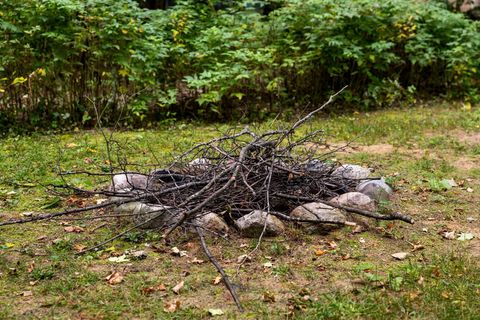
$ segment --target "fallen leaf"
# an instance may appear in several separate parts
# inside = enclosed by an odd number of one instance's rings
[[[467,192],[472,193],[475,191],[473,189],[469,187],[469,188],[466,189]]]
[[[80,252],[87,248],[88,247],[82,244],[78,244],[78,243],[74,245],[73,248],[76,252]]]
[[[118,284],[122,282],[124,278],[122,273],[118,271],[114,271],[108,276],[104,279],[111,285],[115,285]]]
[[[364,238],[360,238],[359,241],[361,243],[365,243],[366,242]]]
[[[68,143],[64,146],[67,148],[73,148],[79,146],[77,144],[73,143]]]
[[[472,240],[474,237],[475,236],[471,233],[461,233],[457,238],[457,240],[462,241]]]
[[[223,276],[219,275],[213,280],[213,284],[216,285],[220,283],[222,279],[222,277]]]
[[[421,250],[425,248],[423,245],[419,244],[412,244],[412,249],[411,251],[413,252]]]
[[[200,264],[201,264],[205,262],[204,260],[197,259],[196,257],[189,263]]]
[[[328,242],[328,245],[331,250],[333,250],[337,248],[337,243],[335,241],[332,241]]]
[[[221,309],[208,309],[208,314],[209,312],[210,316],[219,316],[224,314],[223,310]]]
[[[24,291],[20,294],[25,297],[32,296],[33,296],[33,292],[31,291]]]
[[[166,302],[164,305],[164,312],[171,313],[172,313],[180,309],[180,306],[181,304],[179,300],[175,300],[172,302]]]
[[[422,277],[421,275],[417,282],[419,285],[423,285],[424,281],[423,275]]]
[[[404,252],[397,252],[399,253],[395,253],[391,255],[394,258],[398,260],[404,260],[408,255],[408,253]]]
[[[363,226],[359,225],[357,225],[352,231],[353,234],[356,234],[361,233],[365,231],[365,228]]]
[[[159,291],[166,291],[166,288],[164,284],[162,282],[161,284],[154,286],[148,287],[144,287],[146,288],[141,289],[142,294],[146,295]]]
[[[321,256],[327,253],[328,253],[328,251],[322,250],[316,250],[315,253],[316,256]]]
[[[270,268],[274,266],[273,265],[272,262],[267,262],[262,265],[266,268]]]
[[[110,257],[108,260],[108,261],[113,262],[120,263],[127,262],[131,261],[127,258],[126,259],[126,255],[122,255],[118,257]]]
[[[30,281],[29,283],[31,286],[35,286],[38,282],[38,280],[36,281]]]
[[[444,291],[441,293],[441,296],[446,299],[449,299],[450,297],[448,292]]]
[[[80,233],[84,232],[84,229],[82,227],[78,226],[69,226],[64,228],[64,231],[70,233]]]
[[[29,266],[27,270],[28,273],[34,272],[33,271],[35,267],[35,261],[32,261]]]
[[[187,256],[188,256],[187,251],[183,251],[178,249],[177,247],[173,247],[171,250],[172,254],[178,256],[182,257]]]
[[[269,291],[265,291],[263,294],[263,301],[266,302],[275,302],[275,297],[273,293]]]
[[[179,282],[176,286],[175,285],[172,289],[172,290],[175,294],[179,294],[180,290],[184,287],[184,281]]]
[[[455,239],[455,231],[445,231],[443,234],[443,238],[448,239],[450,240]]]
[[[237,263],[241,264],[242,263],[249,262],[251,261],[251,257],[245,254],[244,255],[240,255],[237,259]]]

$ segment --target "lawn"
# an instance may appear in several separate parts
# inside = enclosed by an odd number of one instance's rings
[[[203,253],[195,233],[177,233],[174,243],[167,247],[156,232],[131,232],[96,252],[80,256],[75,254],[80,249],[99,242],[126,228],[128,221],[56,220],[0,227],[0,319],[34,319],[41,318],[64,319],[154,319],[210,318],[210,309],[221,309],[217,318],[257,319],[287,318],[310,319],[477,319],[480,308],[480,208],[480,109],[467,110],[461,105],[436,102],[407,109],[396,109],[317,118],[307,127],[325,130],[331,149],[351,141],[346,149],[330,156],[342,162],[358,164],[374,168],[377,175],[386,177],[395,190],[395,197],[389,205],[414,217],[416,223],[412,225],[401,222],[370,222],[369,230],[357,234],[352,228],[344,228],[325,235],[306,234],[293,224],[282,237],[264,239],[250,261],[240,265],[236,258],[250,252],[257,244],[255,239],[240,238],[233,232],[228,239],[207,238],[212,251],[236,284],[246,312],[239,313],[224,287],[216,282],[217,273]],[[119,131],[114,133],[113,158],[109,160],[102,134],[95,131],[77,131],[59,134],[33,134],[29,136],[11,136],[0,140],[0,220],[27,216],[33,212],[55,212],[72,206],[96,203],[100,198],[78,199],[51,192],[49,185],[65,183],[57,175],[58,171],[73,170],[106,171],[111,166],[127,161],[131,170],[146,170],[145,163],[160,167],[168,163],[174,155],[194,144],[225,132],[232,126],[179,123],[173,126],[152,130]],[[65,178],[70,182],[84,188],[106,187],[106,178],[79,175]],[[116,262],[114,258],[135,250],[146,250],[147,259]],[[249,125],[259,131],[287,125],[280,121]],[[110,284],[105,278],[116,271],[125,275],[119,284]],[[390,254],[407,251],[407,259],[397,261]],[[188,254],[182,257],[171,254],[173,245]],[[474,239],[462,241],[456,238],[462,234],[473,234]],[[65,232],[67,226],[81,227],[82,232]],[[184,285],[176,295],[172,289],[182,281]],[[444,233],[455,231],[454,239],[445,239]],[[456,186],[445,185],[444,180],[455,180]],[[173,306],[178,310],[170,313],[163,310]],[[329,152],[328,147],[317,152]]]

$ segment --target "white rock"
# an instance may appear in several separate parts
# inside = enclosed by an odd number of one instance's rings
[[[249,237],[258,237],[262,232],[266,223],[265,234],[267,236],[275,236],[280,234],[284,232],[285,227],[282,221],[276,217],[267,213],[266,211],[256,210],[236,220],[236,225],[242,234]]]
[[[137,189],[147,189],[149,182],[149,178],[147,175],[132,173],[126,173],[122,174],[117,174],[112,177],[112,182],[109,188],[109,191],[120,192],[125,193],[123,192],[128,192]]]
[[[189,166],[194,170],[200,172],[208,170],[211,164],[211,162],[209,159],[205,158],[196,158],[189,163]]]
[[[208,213],[201,215],[203,216],[198,217],[193,220],[193,223],[207,230],[222,234],[227,234],[229,230],[228,226],[222,218],[216,214],[212,212],[208,212]]]
[[[391,255],[394,258],[398,260],[404,260],[408,255],[408,253],[404,252],[397,252],[399,253],[395,253]]]
[[[363,182],[357,186],[356,191],[357,191],[366,195],[377,202],[388,201],[393,193],[392,188],[382,179],[380,180],[371,180]]]
[[[332,175],[334,176],[341,177],[347,179],[358,180],[362,180],[368,178],[372,170],[368,168],[365,168],[361,166],[352,164],[344,164],[333,171]]]
[[[297,218],[307,220],[335,221],[345,222],[345,215],[339,210],[330,206],[320,203],[316,202],[312,202],[297,207],[291,211],[290,216],[293,218]],[[328,225],[324,223],[318,223],[303,222],[299,223],[308,231],[327,231],[331,229],[332,225]]]

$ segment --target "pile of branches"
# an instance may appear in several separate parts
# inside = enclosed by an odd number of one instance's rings
[[[377,219],[414,222],[409,216],[394,212],[387,214],[367,211],[331,203],[329,199],[347,192],[354,191],[359,181],[332,174],[337,166],[326,162],[336,150],[318,156],[319,146],[325,145],[325,133],[319,129],[300,135],[297,130],[333,100],[335,94],[322,106],[295,123],[291,127],[258,134],[247,128],[235,133],[226,133],[222,136],[197,145],[181,154],[168,168],[150,172],[147,186],[139,187],[132,183],[132,188],[117,190],[114,185],[109,190],[95,191],[82,190],[70,186],[74,191],[89,195],[100,193],[111,197],[109,201],[100,204],[53,213],[35,215],[27,218],[0,222],[0,226],[5,225],[38,221],[74,215],[78,215],[98,209],[119,206],[134,202],[162,205],[158,212],[148,212],[148,218],[111,238],[81,252],[82,253],[98,248],[137,228],[141,227],[168,213],[173,218],[160,227],[166,241],[174,230],[182,226],[193,226],[199,237],[204,251],[223,277],[224,282],[241,310],[240,302],[230,281],[219,264],[211,254],[205,242],[203,229],[192,221],[210,212],[222,213],[229,223],[255,210],[261,210],[280,219],[288,221],[343,225],[349,222],[336,219],[302,219],[290,217],[287,212],[300,205],[310,202],[320,202],[353,213]],[[125,216],[120,214],[98,215],[99,218]]]

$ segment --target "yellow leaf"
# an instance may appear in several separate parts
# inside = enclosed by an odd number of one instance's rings
[[[36,73],[42,76],[46,76],[46,72],[44,68],[38,68],[36,71]]]
[[[21,77],[17,77],[17,79],[16,77],[12,83],[12,85],[19,84],[23,83],[27,81],[27,78]]]
[[[467,111],[471,111],[472,107],[470,102],[465,102],[463,105],[463,109]]]
[[[124,29],[121,29],[121,32],[124,34],[128,34],[128,30]]]
[[[120,69],[119,71],[118,69],[118,74],[121,76],[125,77],[129,74],[128,70],[124,69]]]

